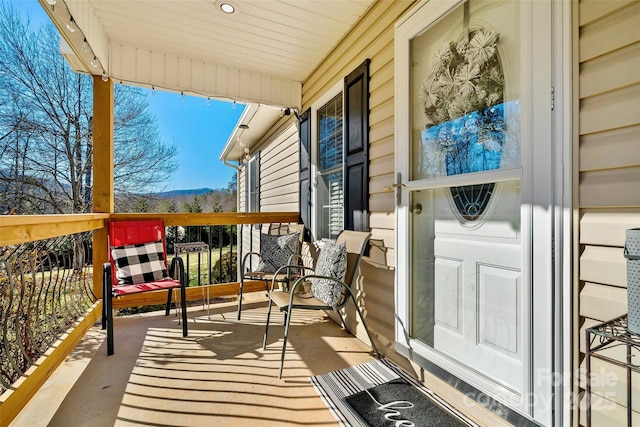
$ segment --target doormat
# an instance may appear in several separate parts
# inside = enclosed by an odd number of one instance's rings
[[[372,427],[392,427],[397,425],[410,426],[465,427],[463,422],[433,402],[431,399],[401,378],[399,378],[346,397],[347,403]]]
[[[366,389],[379,399],[386,399],[389,392],[395,392],[391,399],[409,401],[419,405],[420,413],[410,420],[416,426],[433,427],[479,427],[418,381],[385,358],[322,375],[311,376],[309,380],[341,426],[356,426],[369,427],[402,425],[409,426],[409,422],[403,425],[400,418],[407,419],[404,415],[409,413],[404,410],[392,409],[399,412],[401,416],[393,416],[392,411],[367,411],[364,406],[370,406]],[[380,423],[367,416],[367,412],[380,412],[382,416]],[[390,402],[387,400],[380,400],[381,404]]]

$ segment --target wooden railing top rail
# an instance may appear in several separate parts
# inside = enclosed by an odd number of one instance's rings
[[[118,220],[155,219],[160,218],[164,220],[166,226],[170,226],[181,225],[179,226],[198,225],[205,226],[245,224],[280,223],[297,223],[299,218],[299,212],[256,212],[246,213],[224,212],[219,212],[215,213],[126,213],[111,214],[110,219]]]
[[[257,224],[266,223],[297,223],[299,216],[299,212],[257,212],[255,213],[183,213],[105,214],[101,213],[87,214],[52,215],[14,215],[0,216],[0,246],[10,245],[72,234],[104,228],[107,220],[163,219],[168,226],[211,225]]]
[[[109,218],[109,214],[103,214],[95,213],[93,214],[38,215],[8,215],[0,216],[0,246],[18,244],[38,240],[57,237],[72,234],[104,228],[106,222]]]

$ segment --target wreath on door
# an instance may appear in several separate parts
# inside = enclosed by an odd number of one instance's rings
[[[435,147],[439,152],[437,157],[443,160],[442,170],[447,176],[498,169],[500,165],[505,133],[504,106],[504,76],[497,48],[499,36],[496,32],[479,28],[458,40],[443,44],[434,54],[431,71],[422,84],[422,104],[427,123],[422,134],[423,147]],[[451,195],[458,211],[466,221],[473,221],[479,218],[486,208],[494,189],[494,184],[479,185],[450,188]],[[433,172],[433,164],[422,161],[420,165],[426,173]]]

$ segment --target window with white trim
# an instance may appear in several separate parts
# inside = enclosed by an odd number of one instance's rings
[[[368,231],[369,173],[368,168],[369,158],[369,59],[365,59],[363,63],[328,90],[299,116],[299,167],[299,199],[300,221],[305,224],[305,240],[334,239],[343,230]]]
[[[246,185],[246,212],[260,212],[260,180],[259,173],[260,163],[259,161],[260,157],[258,152],[247,162],[245,179]]]
[[[317,133],[316,137],[317,157],[317,185],[316,198],[317,238],[335,239],[344,226],[343,217],[343,122],[342,91],[318,109],[316,113]]]

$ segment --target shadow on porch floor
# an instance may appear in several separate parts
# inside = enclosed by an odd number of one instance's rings
[[[244,305],[242,321],[236,321],[236,303],[224,303],[211,306],[210,314],[196,307],[189,310],[189,337],[183,339],[177,317],[173,311],[168,318],[160,312],[115,319],[115,355],[107,357],[104,331],[96,324],[10,426],[104,426],[145,425],[168,426],[214,426],[338,425],[309,382],[308,377],[359,364],[372,360],[369,347],[343,330],[334,322],[316,312],[301,312],[293,316],[282,381],[277,379],[283,331],[281,314],[276,313],[270,331],[270,337],[266,350],[261,349],[266,315],[266,301],[254,301]]]

